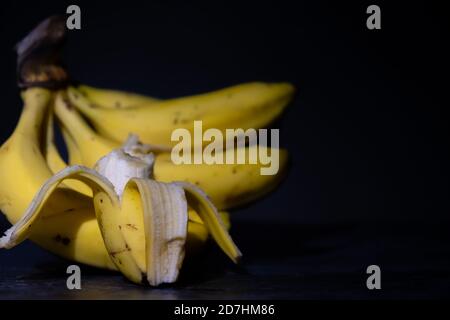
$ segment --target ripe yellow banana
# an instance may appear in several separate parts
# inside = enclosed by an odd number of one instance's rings
[[[260,171],[263,166],[260,162],[256,164],[180,164],[176,165],[172,162],[170,153],[164,152],[157,153],[153,171],[154,178],[158,181],[168,182],[177,181],[185,181],[196,185],[204,190],[219,209],[223,210],[245,204],[265,194],[273,189],[281,179],[287,167],[288,155],[286,150],[279,149],[279,172],[275,175],[261,175]],[[70,156],[69,165],[81,164],[91,168],[98,159],[117,147],[118,143],[103,137],[95,132],[83,119],[76,109],[72,107],[71,102],[64,99],[61,93],[55,99],[55,113],[60,121],[65,135],[70,137],[66,139]],[[262,146],[251,146],[246,148],[247,153],[254,148],[267,148]],[[78,154],[72,158],[72,153]],[[74,158],[81,162],[75,162]],[[224,153],[229,152],[225,149]]]
[[[40,88],[26,89],[22,94],[24,105],[18,125],[11,136],[0,149],[0,177],[2,182],[0,186],[0,209],[12,224],[18,222],[35,195],[47,179],[53,175],[41,151],[41,140],[45,125],[45,121],[51,100],[51,91]],[[94,216],[94,210],[91,199],[73,190],[63,187],[55,190],[49,198],[42,209],[42,218],[33,229],[31,239],[43,247],[56,254],[66,258],[99,267],[112,269],[116,269],[104,246],[98,226]]]
[[[117,90],[98,88],[86,85],[81,85],[77,87],[80,92],[88,98],[91,102],[100,107],[107,108],[119,108],[121,109],[137,107],[142,105],[149,106],[154,103],[159,101],[159,99],[138,94]]]
[[[97,161],[114,149],[119,147],[121,144],[103,137],[92,130],[73,106],[71,102],[64,98],[64,94],[60,92],[55,96],[54,112],[61,124],[63,132],[63,136],[68,147],[69,155],[69,164],[81,164],[86,166],[92,168]],[[81,161],[79,162],[71,162],[73,161]]]
[[[47,123],[46,134],[42,152],[49,168],[52,172],[54,174],[62,170],[67,166],[66,162],[62,158],[55,144],[54,137],[54,117],[53,108],[52,105],[48,113]],[[83,194],[88,196],[92,196],[92,193],[89,187],[85,184],[79,181],[71,179],[68,179],[62,184]],[[74,150],[70,150],[72,157],[76,156],[78,154]],[[66,137],[67,140],[70,137]]]
[[[72,172],[66,172],[61,175],[52,178],[53,174],[46,161],[41,149],[41,141],[42,135],[48,127],[45,122],[52,100],[51,93],[47,89],[34,88],[23,91],[24,107],[19,122],[12,135],[0,149],[0,177],[3,181],[0,185],[0,207],[12,224],[18,223],[2,242],[3,246],[7,247],[12,246],[29,236],[34,241],[43,247],[63,257],[76,261],[94,266],[111,269],[119,269],[117,265],[118,261],[110,258],[112,248],[106,249],[96,218],[92,199],[69,188],[56,185],[65,178],[76,178],[73,174],[80,174],[79,167],[71,168]],[[203,221],[190,221],[188,225],[186,240],[188,245],[197,245],[206,240],[207,230]],[[97,182],[93,186],[97,198],[102,195],[114,198],[104,192],[108,187],[103,186]],[[118,205],[111,202],[111,211],[100,208],[100,211],[111,212]],[[193,216],[195,220],[196,212],[190,212],[189,216]],[[133,280],[138,279],[127,273],[126,275]],[[30,203],[28,214],[23,215]],[[215,236],[222,240],[223,233]],[[28,229],[30,220],[34,227]],[[43,185],[43,191],[38,192]],[[23,225],[28,225],[24,230]],[[32,201],[36,193],[36,199]]]
[[[48,114],[45,141],[42,152],[51,171],[54,173],[58,172],[66,167],[66,163],[62,158],[55,144],[54,137],[54,114],[52,110],[49,110]]]
[[[180,128],[187,128],[192,134],[194,121],[201,120],[205,129],[212,128],[219,129],[224,133],[227,128],[241,128],[245,130],[249,128],[264,128],[280,115],[292,98],[294,90],[292,85],[287,83],[276,83],[272,84],[255,82],[234,86],[209,93],[182,98],[166,100],[136,107],[123,109],[113,108],[99,108],[73,86],[68,89],[68,96],[70,100],[91,122],[98,132],[102,135],[118,142],[124,141],[131,132],[138,135],[144,143],[167,147],[175,145],[171,140],[171,135],[174,130]]]

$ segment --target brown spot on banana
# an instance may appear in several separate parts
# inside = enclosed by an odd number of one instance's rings
[[[70,238],[61,236],[60,234],[57,234],[54,238],[55,241],[61,243],[65,246],[68,246],[69,245],[71,241]],[[30,224],[29,228],[31,226]]]
[[[131,224],[126,224],[127,227],[133,229],[133,230],[137,230],[139,229],[135,226],[137,225]]]

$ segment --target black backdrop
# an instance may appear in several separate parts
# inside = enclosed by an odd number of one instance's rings
[[[89,2],[79,2],[82,12],[82,31],[71,31],[66,53],[72,75],[83,82],[94,85],[131,90],[165,98],[203,92],[242,82],[256,80],[293,82],[298,90],[296,100],[278,125],[281,129],[281,143],[292,153],[292,169],[287,180],[271,197],[248,208],[242,216],[272,219],[318,221],[325,219],[420,218],[444,218],[448,212],[448,120],[443,115],[448,78],[444,73],[444,65],[449,59],[444,45],[448,40],[444,32],[447,19],[443,8],[436,4],[403,2],[396,5],[381,2],[382,30],[370,31],[365,27],[367,2],[338,3],[321,1],[270,2],[240,2],[178,3],[169,1],[123,2]],[[0,85],[2,94],[1,141],[5,140],[14,128],[21,106],[15,82],[15,55],[12,48],[33,26],[51,13],[64,13],[68,2],[40,2],[2,1],[0,21]]]
[[[290,173],[280,188],[263,200],[235,211],[235,221],[269,221],[307,223],[327,223],[346,221],[365,221],[392,222],[448,220],[449,206],[448,145],[448,118],[443,114],[448,104],[447,41],[448,16],[442,6],[428,1],[387,3],[376,1],[382,11],[382,29],[373,31],[366,28],[366,9],[372,2],[303,1],[285,2],[219,2],[125,1],[115,2],[73,1],[81,6],[83,30],[70,32],[65,57],[73,77],[87,84],[128,90],[166,98],[203,92],[247,81],[290,81],[298,88],[296,99],[284,116],[276,125],[281,129],[281,145],[289,149],[292,161]],[[63,13],[70,2],[29,1],[3,1],[0,6],[0,40],[1,141],[5,140],[14,128],[21,106],[15,82],[15,55],[12,48],[34,25],[50,14]]]

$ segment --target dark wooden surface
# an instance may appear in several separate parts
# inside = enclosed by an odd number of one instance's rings
[[[417,222],[403,223],[354,223],[319,225],[286,225],[270,223],[252,223],[247,221],[236,223],[233,233],[245,256],[241,266],[235,268],[218,249],[215,245],[210,244],[203,253],[185,263],[178,284],[156,288],[140,287],[128,282],[119,274],[82,266],[82,289],[71,291],[66,288],[66,268],[70,263],[46,253],[31,243],[25,243],[13,250],[0,252],[0,299],[7,299],[368,299],[406,299],[450,297],[450,237],[448,232],[450,224],[446,222],[426,223]],[[380,265],[382,275],[382,290],[370,291],[366,288],[366,267],[372,264]]]

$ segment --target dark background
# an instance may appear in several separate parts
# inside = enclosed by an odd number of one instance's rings
[[[235,210],[233,235],[240,240],[249,259],[245,276],[225,268],[225,276],[213,274],[207,281],[192,281],[195,288],[217,280],[232,297],[263,297],[255,292],[275,292],[277,283],[283,298],[324,298],[370,297],[365,286],[365,267],[370,264],[378,264],[387,271],[388,286],[379,297],[449,297],[449,231],[448,118],[444,112],[448,104],[448,16],[441,4],[428,2],[339,2],[335,1],[255,2],[173,2],[169,1],[123,2],[39,2],[2,1],[0,12],[0,86],[2,95],[1,140],[5,140],[13,130],[20,112],[21,104],[15,81],[15,63],[14,44],[44,18],[53,13],[64,13],[68,4],[79,4],[82,12],[82,30],[70,32],[66,52],[66,60],[73,77],[87,84],[133,91],[164,98],[200,93],[247,81],[290,81],[298,88],[296,99],[276,126],[281,129],[280,144],[291,152],[291,170],[283,184],[269,196],[247,207]],[[67,265],[46,254],[32,244],[25,244],[13,251],[0,253],[0,264],[8,266],[46,264],[34,269],[38,279],[49,270]],[[366,9],[371,3],[381,6],[382,30],[368,30]],[[14,286],[18,272],[4,271],[6,282]],[[247,280],[249,288],[231,287]],[[266,283],[257,285],[262,278],[273,279]],[[9,225],[3,220],[0,225],[4,230]],[[91,269],[92,277],[103,277]],[[10,297],[24,293],[15,291]],[[222,287],[217,282],[212,288]]]

